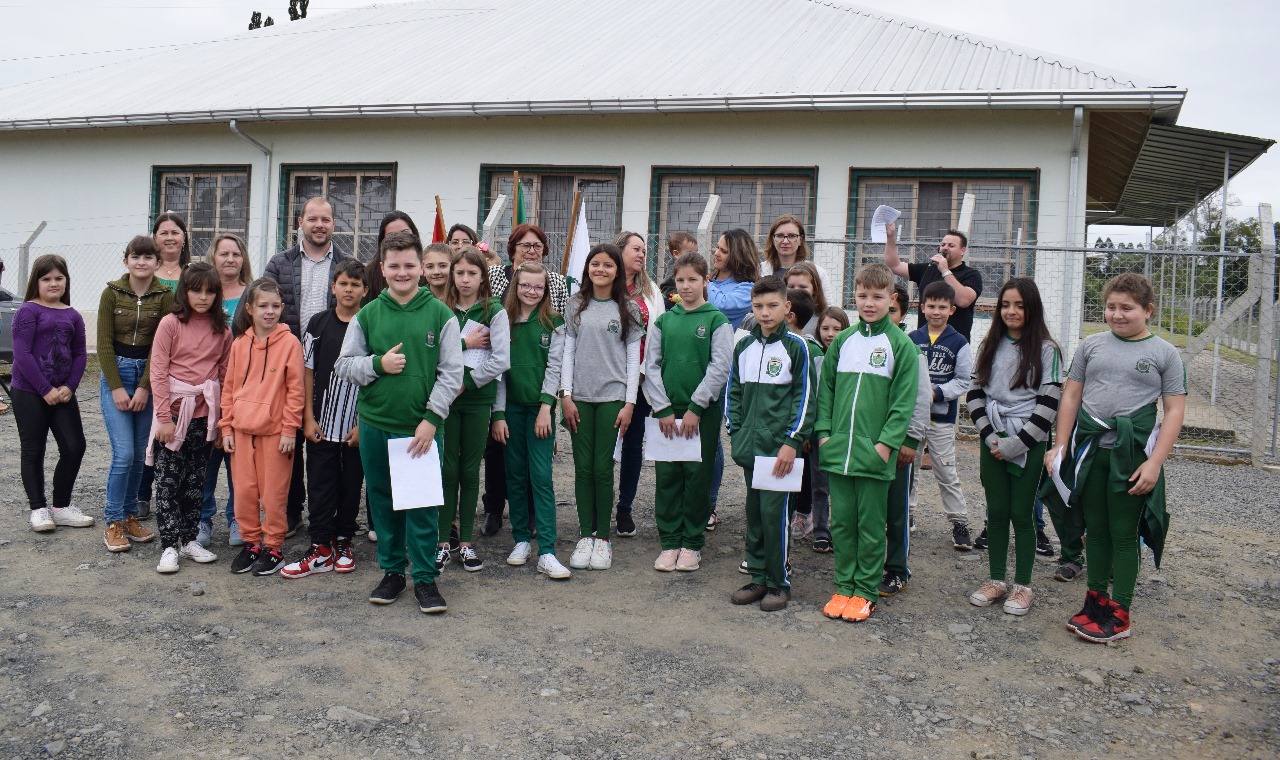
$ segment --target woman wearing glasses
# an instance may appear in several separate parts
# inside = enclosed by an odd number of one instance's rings
[[[490,267],[488,273],[493,297],[504,301],[511,280],[513,268],[525,263],[543,264],[549,249],[547,237],[540,227],[526,223],[517,226],[510,235],[507,245],[510,264]],[[503,523],[502,516],[506,499],[506,484],[504,446],[489,438],[484,457],[485,469],[485,492],[482,498],[485,516],[481,531],[483,536],[492,536],[500,531]],[[547,270],[547,283],[552,311],[559,315],[564,314],[568,298],[568,290],[565,275]],[[533,513],[532,497],[524,508]]]
[[[768,276],[776,272],[781,275],[798,262],[808,261],[813,263],[822,281],[825,300],[832,304],[840,303],[832,290],[832,281],[826,270],[815,263],[807,245],[805,229],[800,219],[792,215],[786,214],[776,218],[770,227],[764,250],[764,260],[760,266],[761,277]]]

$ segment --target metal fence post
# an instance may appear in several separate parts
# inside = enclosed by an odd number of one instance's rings
[[[1259,266],[1257,270],[1261,280],[1258,328],[1257,355],[1257,366],[1255,378],[1254,418],[1256,426],[1268,418],[1270,402],[1271,373],[1274,343],[1276,290],[1275,286],[1276,266],[1276,243],[1271,204],[1259,204],[1259,220],[1262,243]],[[1261,466],[1267,446],[1263,432],[1257,429],[1251,437],[1251,455],[1254,466]],[[1273,428],[1278,422],[1273,418],[1272,422]]]
[[[42,221],[23,244],[18,247],[18,269],[16,294],[20,297],[25,292],[30,269],[30,249],[32,244],[47,226],[47,221]]]
[[[482,240],[492,248],[494,244],[494,239],[498,225],[503,217],[506,206],[509,199],[505,194],[499,194],[494,201],[489,214],[486,218],[482,226]]]
[[[717,217],[721,202],[721,196],[712,193],[708,198],[704,211],[698,223],[697,232],[697,240],[699,251],[703,251],[706,259],[710,262],[713,258],[714,244],[712,237],[715,221]]]

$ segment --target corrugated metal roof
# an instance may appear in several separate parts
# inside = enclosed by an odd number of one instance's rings
[[[1054,56],[909,19],[896,19],[855,6],[812,0],[740,0],[693,3],[683,0],[427,0],[418,3],[370,7],[315,17],[0,90],[0,128],[15,129],[265,119],[334,118],[365,114],[430,115],[780,109],[951,107],[1022,107],[1179,108],[1184,92]]]

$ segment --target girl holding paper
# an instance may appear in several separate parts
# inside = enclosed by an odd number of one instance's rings
[[[1045,325],[1041,298],[1037,287],[1031,278],[1015,277],[1001,288],[992,325],[977,354],[967,405],[983,445],[980,450],[980,475],[988,506],[988,558],[990,579],[968,597],[973,605],[985,607],[1004,599],[1003,612],[1020,616],[1028,613],[1034,597],[1030,585],[1035,555],[1036,532],[1032,516],[1048,438],[1057,415],[1062,383],[1061,353]],[[1006,581],[1010,523],[1013,527],[1015,546],[1015,571],[1012,587]]]
[[[221,393],[221,415],[218,425],[222,433],[222,447],[231,457],[236,519],[245,545],[230,567],[236,573],[252,572],[258,576],[272,575],[283,562],[282,548],[287,528],[286,504],[293,468],[292,461],[297,433],[302,423],[303,397],[303,367],[301,343],[281,320],[283,303],[279,285],[270,278],[258,278],[246,288],[242,297],[243,309],[238,312],[235,330],[240,335],[232,344]]]
[[[656,461],[655,517],[662,549],[653,566],[664,573],[674,570],[689,572],[699,569],[705,529],[710,512],[709,487],[722,418],[722,407],[717,401],[729,375],[734,345],[734,330],[723,313],[705,299],[708,269],[705,259],[696,253],[682,255],[675,264],[674,275],[680,302],[654,320],[648,334],[644,392],[650,400],[664,436],[700,437],[702,459],[695,462]]]
[[[564,425],[570,431],[575,465],[575,490],[581,537],[570,559],[570,568],[604,570],[611,566],[610,520],[614,504],[613,450],[619,436],[624,436],[630,424],[638,390],[640,372],[640,341],[643,335],[639,309],[627,293],[621,251],[614,245],[605,243],[592,247],[582,274],[583,288],[570,299],[565,316],[567,332],[560,385],[563,391]]]
[[[570,578],[570,571],[557,560],[554,547],[557,536],[556,511],[552,472],[555,397],[559,386],[565,338],[564,320],[551,311],[549,273],[540,263],[526,262],[515,267],[504,305],[511,324],[511,365],[500,383],[491,426],[493,441],[503,445],[507,493],[517,508],[511,511],[512,532],[516,544],[506,561],[509,566],[526,565],[532,549],[529,511],[522,506],[532,501],[538,541],[537,571],[557,580]]]
[[[444,501],[439,520],[439,538],[436,562],[437,569],[443,569],[450,561],[449,531],[456,513],[459,519],[459,558],[465,570],[473,572],[483,569],[483,562],[472,545],[473,527],[479,493],[479,470],[488,437],[491,411],[497,397],[497,379],[511,366],[509,319],[500,301],[492,296],[487,270],[482,253],[471,245],[456,253],[445,301],[453,311],[459,324],[463,349],[464,383],[449,411],[449,421],[444,428],[441,454]],[[477,334],[488,335],[484,348],[474,348],[468,339]]]

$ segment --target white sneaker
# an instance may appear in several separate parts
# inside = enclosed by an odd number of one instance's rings
[[[531,553],[531,544],[528,542],[518,542],[514,547],[506,560],[507,564],[513,566],[522,566],[526,564]]]
[[[369,530],[367,533],[367,538],[369,542],[373,543],[377,543],[378,540],[376,532],[373,530]]]
[[[217,560],[217,555],[201,546],[198,541],[191,541],[181,548],[178,553],[182,557],[190,559],[198,563],[211,563]]]
[[[654,563],[654,570],[662,572],[671,572],[675,570],[677,561],[680,551],[679,549],[669,549],[661,551]]]
[[[95,525],[95,519],[85,514],[75,505],[70,505],[63,508],[49,508],[49,512],[55,525],[59,526],[74,527],[89,527]]]
[[[177,549],[169,547],[164,549],[159,563],[156,568],[157,572],[164,574],[176,573],[179,569],[179,553]]]
[[[56,530],[56,524],[52,517],[48,508],[43,508],[30,511],[30,524],[33,531],[40,532],[50,532]]]
[[[558,580],[567,579],[571,576],[570,570],[562,565],[558,560],[554,554],[543,554],[538,558],[537,571],[540,573],[546,574],[549,578]]]
[[[590,559],[590,569],[595,570],[606,570],[611,567],[612,553],[611,542],[604,540],[597,540]]]
[[[584,537],[579,540],[570,559],[570,567],[576,569],[588,569],[594,550],[596,539],[589,537]]]

